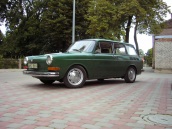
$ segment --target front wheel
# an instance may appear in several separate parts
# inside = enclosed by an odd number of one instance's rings
[[[80,66],[74,66],[70,68],[66,74],[63,80],[66,86],[70,88],[79,88],[83,86],[86,80],[86,73],[84,68]]]
[[[45,84],[51,84],[56,81],[54,80],[46,80],[40,79],[41,82]]]
[[[124,82],[131,83],[135,82],[136,76],[136,71],[134,67],[129,67],[126,73],[124,78],[125,80],[126,81]]]

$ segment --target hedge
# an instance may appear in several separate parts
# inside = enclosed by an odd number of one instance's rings
[[[23,68],[23,63],[22,59],[5,59],[1,58],[0,61],[0,69],[16,69]]]

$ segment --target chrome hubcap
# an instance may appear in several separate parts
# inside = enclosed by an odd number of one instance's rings
[[[67,78],[69,83],[73,85],[80,85],[78,84],[82,83],[83,79],[83,73],[80,69],[76,68],[72,69],[68,72],[68,74]]]
[[[136,75],[135,74],[135,70],[133,68],[129,68],[131,69],[128,71],[128,76],[131,82],[132,81],[134,80]]]

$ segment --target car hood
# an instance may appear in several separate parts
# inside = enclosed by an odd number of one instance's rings
[[[41,55],[32,56],[28,56],[29,60],[32,59],[46,59],[47,56],[50,55],[54,57],[61,57],[73,55],[86,55],[91,53],[87,53],[81,52],[82,53],[76,52],[77,53],[71,52],[66,52],[64,53],[53,53]]]

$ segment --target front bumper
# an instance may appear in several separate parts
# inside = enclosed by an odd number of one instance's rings
[[[50,78],[53,77],[51,78],[58,77],[59,77],[59,72],[43,72],[29,71],[25,70],[24,69],[23,74],[32,76],[33,77],[39,78],[44,77]]]

